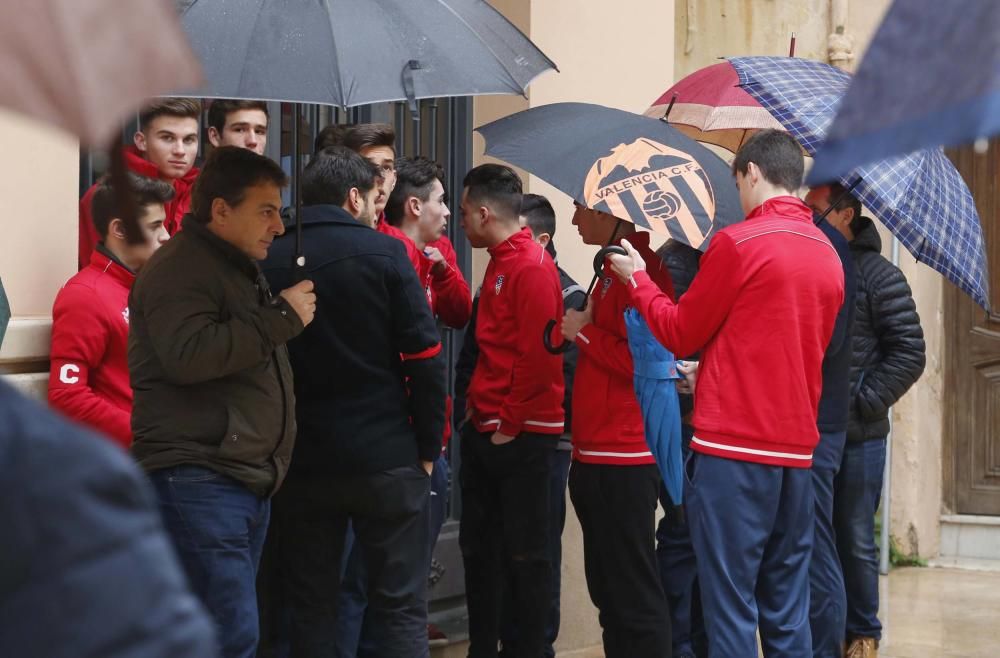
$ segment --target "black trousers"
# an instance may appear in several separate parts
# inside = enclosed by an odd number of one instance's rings
[[[607,658],[663,658],[671,655],[670,621],[666,599],[660,582],[655,551],[655,515],[661,478],[656,465],[620,466],[582,463],[574,461],[570,469],[569,484],[570,496],[583,530],[585,573],[591,598],[598,611],[603,633],[603,643]]]
[[[334,656],[336,641],[336,619],[346,527],[349,518],[364,555],[369,571],[369,613],[378,632],[376,655],[382,658],[424,658],[429,655],[426,630],[426,592],[429,557],[429,504],[430,478],[418,463],[372,475],[348,478],[289,477],[275,498],[273,511],[278,520],[278,550],[283,586],[283,599],[289,614],[292,658],[326,658]]]
[[[501,596],[505,583],[510,583],[513,604],[518,608],[520,623],[516,647],[505,647],[505,654],[522,658],[541,658],[544,652],[546,623],[551,593],[551,567],[548,542],[551,511],[549,479],[558,437],[524,433],[505,445],[498,446],[491,443],[491,434],[481,434],[467,424],[461,440],[461,462],[459,478],[462,494],[460,542],[464,562],[470,639],[469,658],[494,658],[498,655],[499,623]]]

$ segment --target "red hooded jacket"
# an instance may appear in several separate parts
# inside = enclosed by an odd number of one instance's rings
[[[467,403],[479,432],[501,432],[511,437],[526,432],[559,436],[564,429],[562,356],[549,354],[541,340],[548,320],[562,318],[563,304],[559,277],[555,264],[542,247],[534,242],[529,229],[523,229],[505,241],[488,249],[491,259],[486,271],[478,305],[476,336],[480,351],[467,393]]]
[[[164,226],[170,236],[180,230],[182,217],[190,211],[192,188],[200,170],[194,166],[183,178],[173,179],[161,177],[156,165],[143,158],[140,152],[133,146],[123,149],[126,167],[133,173],[150,178],[159,178],[172,184],[175,193],[173,199],[165,205],[166,217]],[[97,187],[96,183],[89,188],[80,201],[79,210],[79,235],[78,264],[81,271],[90,261],[91,255],[100,239],[93,222],[91,207],[92,199]]]
[[[779,466],[809,468],[818,439],[817,416],[822,384],[822,363],[844,295],[843,267],[835,249],[814,222],[811,210],[796,197],[782,196],[766,200],[742,221],[717,233],[701,260],[699,273],[677,305],[658,289],[647,272],[637,271],[630,282],[631,299],[661,343],[676,354],[702,353],[695,394],[693,451],[731,459]]]
[[[634,389],[633,363],[628,343],[624,315],[625,309],[632,305],[628,288],[614,276],[606,264],[604,277],[592,293],[592,322],[584,326],[577,335],[575,341],[579,351],[573,387],[573,459],[585,463],[621,465],[635,465],[656,463],[645,439],[644,423]],[[648,266],[647,273],[655,285],[673,299],[674,293],[667,266],[649,247],[649,233],[636,232],[626,238],[641,253]]]
[[[94,250],[88,266],[72,277],[57,294],[53,310],[50,377],[48,398],[51,405],[67,416],[91,427],[108,436],[126,448],[133,442],[130,421],[133,399],[127,360],[127,344],[129,324],[128,295],[136,275],[100,251]]]

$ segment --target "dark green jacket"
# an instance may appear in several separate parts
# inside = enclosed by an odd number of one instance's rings
[[[148,472],[186,463],[203,466],[240,480],[255,494],[266,496],[277,490],[288,468],[296,433],[292,376],[285,343],[304,329],[293,309],[280,297],[272,298],[255,262],[187,215],[181,231],[163,246],[141,270],[131,291],[128,359],[134,396],[132,420],[134,456]]]

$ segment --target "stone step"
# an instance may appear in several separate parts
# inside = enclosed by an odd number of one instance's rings
[[[941,520],[941,542],[940,553],[943,560],[963,559],[1000,561],[1000,517],[971,515],[942,515]]]

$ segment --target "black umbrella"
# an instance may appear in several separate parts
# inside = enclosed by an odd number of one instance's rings
[[[401,0],[180,0],[182,24],[203,67],[208,86],[193,93],[204,97],[258,99],[350,107],[386,101],[407,101],[415,113],[417,99],[488,94],[524,94],[528,84],[538,75],[556,66],[520,31],[484,0],[436,0],[432,3]],[[301,259],[301,213],[296,212],[297,260]],[[298,180],[299,155],[296,141],[295,168]],[[294,126],[299,127],[299,110],[297,106]]]
[[[661,120],[596,105],[579,103],[559,103],[532,108],[493,122],[477,129],[486,140],[486,154],[513,163],[549,182],[581,204],[703,250],[717,230],[744,219],[730,169],[721,158]],[[564,351],[568,345],[551,346],[552,320],[547,327],[543,339],[550,352]],[[607,248],[599,251],[592,288],[600,274]]]

